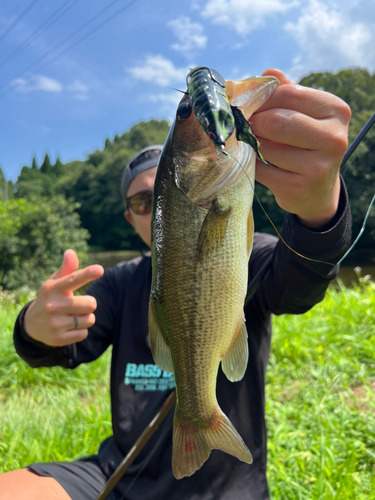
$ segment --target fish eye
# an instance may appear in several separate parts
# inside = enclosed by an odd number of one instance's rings
[[[181,103],[177,110],[177,119],[180,120],[184,120],[190,117],[192,110],[192,106],[190,102],[184,101],[186,102]]]

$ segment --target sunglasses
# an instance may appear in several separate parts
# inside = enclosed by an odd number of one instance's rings
[[[148,215],[151,211],[152,207],[153,191],[142,191],[133,195],[128,198],[126,198],[126,202],[127,206],[131,208],[134,213],[138,215]]]

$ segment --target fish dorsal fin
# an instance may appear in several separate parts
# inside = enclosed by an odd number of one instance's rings
[[[198,257],[202,256],[209,250],[213,250],[222,246],[225,236],[230,213],[231,213],[231,207],[221,208],[216,198],[212,203],[210,208],[204,220],[198,237],[197,250]]]
[[[248,335],[245,323],[243,321],[240,331],[230,349],[221,362],[222,369],[227,378],[232,382],[238,381],[242,379],[245,373],[248,361],[248,343],[247,339]]]
[[[152,354],[155,362],[159,367],[161,369],[169,372],[174,373],[171,351],[164,338],[160,329],[156,315],[155,305],[152,297],[151,296],[149,307],[149,329],[151,348]]]

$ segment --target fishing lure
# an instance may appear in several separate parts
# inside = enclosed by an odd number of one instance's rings
[[[191,100],[194,112],[203,128],[219,152],[224,150],[226,141],[233,133],[235,126],[235,121],[228,98],[225,91],[225,81],[221,74],[210,68],[202,66],[198,66],[190,71],[187,77],[187,91]]]
[[[232,134],[236,127],[236,139],[251,145],[259,159],[264,163],[270,166],[277,167],[263,158],[259,150],[260,145],[243,113],[238,107],[230,105],[225,89],[226,84],[224,79],[220,73],[210,67],[198,66],[190,71],[186,79],[187,85],[187,91],[191,100],[194,112],[203,128],[219,152],[225,153],[225,144],[227,140]]]

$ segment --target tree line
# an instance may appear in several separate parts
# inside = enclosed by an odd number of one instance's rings
[[[58,157],[52,164],[47,153],[40,166],[34,157],[30,165],[23,166],[15,184],[6,181],[0,167],[0,225],[2,236],[9,235],[0,242],[0,285],[15,283],[18,279],[9,271],[22,261],[17,253],[29,246],[29,252],[40,245],[45,253],[52,243],[41,229],[48,230],[58,241],[52,249],[60,260],[64,247],[73,246],[83,253],[87,250],[110,250],[137,249],[140,245],[139,239],[123,218],[124,206],[120,191],[121,175],[128,160],[142,148],[152,144],[163,144],[169,131],[169,123],[165,120],[153,120],[147,122],[141,121],[119,136],[115,135],[113,140],[105,139],[104,149],[98,149],[88,155],[86,159],[62,163]],[[352,141],[375,110],[375,75],[362,68],[353,68],[334,73],[329,72],[313,73],[303,78],[300,84],[333,93],[348,103],[352,111],[349,139]],[[358,234],[369,203],[375,191],[375,126],[368,134],[348,163],[343,175],[348,189],[354,224],[354,235]],[[365,233],[347,261],[361,263],[371,261],[375,244],[375,217],[369,217]],[[268,215],[278,228],[282,225],[283,213],[278,207],[271,192],[263,186],[256,184],[256,193]],[[272,226],[258,203],[254,201],[256,230],[275,234]],[[29,266],[36,268],[43,266],[42,260],[34,259]],[[54,227],[59,216],[65,219],[65,223]],[[45,245],[37,237],[44,233]],[[53,258],[47,267],[52,268],[55,264]]]

